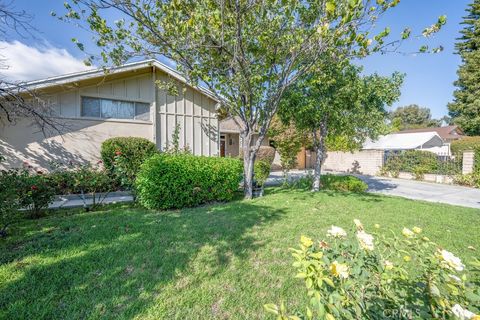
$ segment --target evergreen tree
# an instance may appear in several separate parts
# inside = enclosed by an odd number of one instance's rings
[[[454,93],[454,101],[448,105],[449,110],[449,114],[455,124],[459,125],[467,135],[480,135],[480,86],[478,85],[480,82],[480,0],[475,0],[467,9],[468,14],[463,21],[464,28],[461,32],[462,36],[458,39],[459,41],[455,46],[462,58],[462,64],[457,72],[459,77],[455,84],[458,88]]]

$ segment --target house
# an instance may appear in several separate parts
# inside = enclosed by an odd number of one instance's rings
[[[220,140],[220,156],[225,157],[237,157],[241,155],[242,141],[240,134],[241,130],[241,123],[240,119],[236,119],[229,117],[219,122]],[[311,156],[311,152],[310,152],[304,148],[297,154],[297,169],[302,169],[311,168],[313,162],[309,159]],[[278,152],[276,152],[273,164],[274,170],[280,169],[280,156]],[[266,136],[260,145],[265,146],[269,146],[273,145],[273,141]],[[252,144],[256,143],[258,136],[259,135],[253,134]]]
[[[242,144],[242,140],[240,135],[241,131],[240,123],[241,126],[241,120],[238,118],[229,117],[224,119],[219,122],[220,140],[220,157],[238,157],[241,153]],[[268,146],[271,144],[267,136],[262,142],[261,146]],[[253,134],[252,145],[255,144],[258,138],[258,134]]]
[[[379,150],[390,151],[413,150],[422,150],[432,152],[438,155],[446,156],[450,156],[450,148],[449,144],[445,144],[443,139],[435,132],[414,132],[410,133],[397,133],[380,136],[376,141],[368,140],[363,144],[362,150]]]
[[[457,126],[456,125],[453,125],[449,126],[439,127],[425,128],[415,129],[403,130],[399,132],[397,132],[398,134],[417,133],[435,132],[436,133],[442,138],[445,143],[449,143],[456,140],[461,139],[464,135],[463,131]]]
[[[189,85],[185,79],[174,70],[156,60],[147,60],[128,64],[110,69],[107,73],[102,69],[92,70],[30,82],[25,85],[29,90],[33,90],[47,100],[53,109],[56,118],[62,125],[61,131],[52,133],[45,136],[27,119],[22,119],[14,123],[0,123],[0,154],[6,158],[6,167],[18,167],[25,161],[37,166],[49,169],[49,163],[70,161],[81,162],[90,162],[98,160],[101,143],[108,138],[122,136],[142,137],[154,142],[161,151],[171,143],[171,138],[177,124],[180,132],[180,147],[187,147],[196,155],[215,156],[219,154],[219,142],[217,112],[218,102],[210,92],[202,88]],[[156,81],[174,81],[181,89],[178,95],[172,96],[157,86]]]

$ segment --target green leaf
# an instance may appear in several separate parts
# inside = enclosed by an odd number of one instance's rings
[[[278,315],[279,313],[279,309],[277,305],[273,304],[265,304],[264,307],[265,310],[270,313]]]
[[[331,0],[326,3],[326,11],[329,15],[333,15],[335,14],[336,6],[335,1],[334,1]]]

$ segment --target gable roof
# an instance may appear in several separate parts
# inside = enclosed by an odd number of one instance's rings
[[[375,141],[367,140],[364,144],[362,149],[367,150],[405,150],[426,148],[437,147],[441,147],[443,144],[443,140],[437,133],[433,132],[420,132],[416,133],[406,133],[400,134],[398,133],[381,136]]]
[[[437,127],[427,128],[411,129],[403,130],[399,132],[396,133],[401,134],[408,133],[429,132],[434,132],[438,134],[442,139],[458,139],[462,137],[463,133],[459,127],[455,125],[450,125],[452,126]]]
[[[162,71],[177,80],[199,91],[215,101],[219,102],[218,100],[212,92],[204,87],[192,85],[187,79],[176,70],[166,65],[155,59],[150,59],[129,63],[115,67],[107,68],[108,73],[105,72],[105,69],[101,68],[89,70],[52,77],[27,82],[22,85],[25,89],[32,90],[37,90],[51,87],[64,85],[80,81],[102,77],[109,75],[133,71],[150,67],[154,67]]]
[[[224,119],[219,122],[219,130],[220,132],[231,133],[240,133],[242,128],[238,126],[233,117],[229,117]],[[243,124],[238,116],[235,117],[238,119],[236,119],[239,124]]]

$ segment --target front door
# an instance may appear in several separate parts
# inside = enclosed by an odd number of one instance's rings
[[[225,136],[222,135],[220,138],[220,157],[225,157]]]

